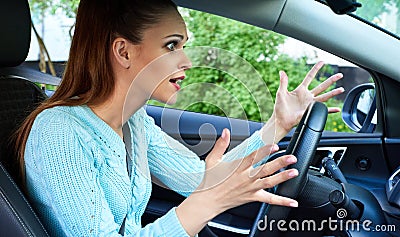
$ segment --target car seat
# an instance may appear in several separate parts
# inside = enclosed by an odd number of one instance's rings
[[[33,81],[40,81],[42,76],[46,81],[49,77],[39,72],[34,72],[30,69],[25,69],[19,65],[24,62],[29,50],[31,35],[31,20],[29,6],[27,0],[4,0],[0,2],[0,112],[0,231],[0,236],[49,236],[26,198],[16,183],[19,183],[18,173],[18,167],[13,145],[10,141],[10,137],[26,116],[42,101],[47,97],[44,93]]]

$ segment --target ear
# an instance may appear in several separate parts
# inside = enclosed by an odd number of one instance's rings
[[[113,41],[112,48],[112,55],[117,63],[122,67],[128,69],[130,68],[131,64],[132,55],[129,55],[132,53],[130,47],[131,49],[131,43],[127,40],[123,38],[117,38]]]

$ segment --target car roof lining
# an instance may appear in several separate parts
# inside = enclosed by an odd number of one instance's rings
[[[386,63],[389,62],[396,62],[400,53],[400,41],[393,37],[348,15],[338,15],[332,12],[329,7],[313,0],[255,0],[251,1],[235,0],[220,0],[216,1],[210,0],[197,1],[185,0],[174,0],[177,5],[226,17],[261,27],[297,39],[343,58],[349,61],[381,73],[394,79],[400,82],[400,67],[396,67],[395,63]],[[367,37],[374,34],[374,38]]]
[[[266,29],[273,30],[278,21],[287,0],[252,0],[248,1],[238,0],[217,0],[219,1],[211,0],[194,1],[188,0],[172,0],[179,6],[196,10],[202,11],[236,20]]]

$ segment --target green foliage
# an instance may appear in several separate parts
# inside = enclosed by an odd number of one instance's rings
[[[216,69],[195,68],[188,71],[188,80],[183,81],[185,85],[196,83],[212,83],[230,93],[223,93],[219,90],[195,91],[191,90],[190,97],[196,97],[208,102],[218,97],[218,104],[230,117],[243,118],[258,121],[264,121],[270,117],[273,107],[273,99],[279,85],[279,70],[284,69],[291,76],[290,85],[292,89],[301,81],[307,69],[305,59],[297,61],[278,53],[278,46],[284,43],[285,37],[272,32],[220,17],[196,11],[189,11],[189,16],[185,19],[189,29],[193,33],[192,39],[187,46],[209,46],[225,50],[235,55],[218,52],[218,57],[226,57],[225,59],[217,58],[212,62],[208,63],[206,67],[221,69],[219,68],[229,69],[229,75]],[[219,115],[223,115],[215,107],[211,109],[209,104],[200,102],[190,108],[200,112],[212,111]],[[198,64],[205,65],[197,61],[209,56],[204,54],[192,59],[194,65]],[[177,106],[182,108],[180,103],[185,100],[178,100]],[[250,67],[243,62],[250,63]]]
[[[340,113],[335,113],[333,114],[329,114],[328,117],[326,124],[324,129],[327,131],[342,132],[355,132],[353,131],[345,125],[342,119],[342,114]],[[340,101],[333,98],[334,99],[331,99],[325,103],[328,107],[338,107],[342,108],[343,106],[343,102]]]
[[[358,8],[356,12],[357,15],[361,15],[366,18],[372,20],[373,20],[374,17],[378,17],[381,13],[390,11],[389,6],[390,5],[392,4],[398,7],[400,6],[400,0],[375,0],[373,1],[369,0],[356,0],[362,4],[362,7]]]
[[[194,65],[202,65],[202,67],[195,67],[187,71],[187,77],[183,82],[183,89],[180,93],[178,102],[171,107],[192,111],[257,121],[265,121],[270,117],[273,107],[273,103],[279,84],[279,70],[284,70],[289,76],[288,90],[293,90],[299,85],[310,68],[307,64],[307,58],[293,59],[278,51],[279,46],[284,43],[285,37],[281,35],[252,26],[209,14],[189,10],[185,19],[192,35],[187,45],[189,49],[187,53],[190,57]],[[332,131],[351,131],[344,125],[340,113],[329,115],[326,129]],[[200,50],[191,53],[190,48],[195,46],[210,46],[226,50],[235,54],[225,54],[223,50],[216,49]],[[332,74],[333,70],[329,66],[325,66],[320,73],[319,80],[325,80],[324,75]],[[342,101],[332,100],[326,104],[330,106],[342,107]],[[251,68],[243,64],[238,58],[251,64]],[[310,87],[311,88],[320,83],[314,80]],[[150,102],[150,104],[161,105],[157,102]],[[251,70],[256,70],[258,74],[254,74]],[[267,85],[263,88],[262,84]],[[260,78],[263,83],[259,82]]]
[[[395,31],[394,33],[400,34],[400,0],[372,0],[374,1],[368,0],[358,0],[362,5],[362,7],[357,9],[358,10],[354,13],[359,16],[360,16],[365,19],[372,22],[376,22],[376,20],[381,21],[380,17],[382,13],[386,13],[390,12],[393,7],[397,8],[397,29],[392,29]]]
[[[188,27],[192,34],[187,46],[209,46],[217,48],[210,53],[207,50],[191,57],[193,63],[201,66],[192,69],[187,72],[188,78],[184,80],[183,87],[189,88],[180,93],[178,103],[172,107],[199,112],[259,121],[266,121],[272,113],[274,98],[279,85],[279,70],[283,70],[289,75],[289,90],[293,90],[302,80],[310,68],[307,64],[307,58],[293,59],[284,54],[279,53],[278,47],[283,44],[286,37],[272,32],[220,17],[191,10],[183,10]],[[53,14],[60,8],[68,17],[74,17],[80,0],[30,0],[33,16],[39,18],[48,13]],[[347,131],[339,114],[329,116],[326,129],[335,131]],[[327,104],[341,107],[340,101],[331,101]],[[161,103],[152,100],[149,104],[161,105]],[[210,60],[205,60],[215,53],[219,54]],[[325,72],[329,72],[329,68],[325,66]],[[231,53],[237,56],[232,57]],[[316,82],[310,86],[315,86]]]
[[[79,4],[79,0],[29,0],[30,7],[33,13],[33,17],[41,19],[46,13],[55,14],[57,10],[62,10],[68,17],[73,18],[77,15],[76,14],[77,8]]]

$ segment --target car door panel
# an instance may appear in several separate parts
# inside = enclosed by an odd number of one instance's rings
[[[211,149],[224,128],[230,128],[232,140],[229,150],[241,142],[254,132],[262,127],[262,123],[227,118],[184,111],[151,106],[147,106],[147,112],[164,131],[194,151],[203,159]],[[385,152],[383,140],[381,134],[368,134],[346,133],[324,132],[319,146],[326,148],[346,148],[340,161],[339,166],[350,183],[359,185],[371,191],[385,204],[382,198],[386,179],[389,175],[389,167],[385,157]],[[216,223],[222,225],[243,230],[242,234],[233,233],[224,231],[221,236],[232,236],[236,235],[241,236],[251,228],[260,208],[261,203],[251,203],[230,210],[214,218],[210,224]],[[154,185],[153,186],[153,193],[143,218],[143,223],[150,222],[166,213],[169,209],[177,205],[185,199],[182,196],[170,190]],[[290,133],[279,143],[280,149],[285,149],[289,142],[292,133]],[[319,149],[316,156],[323,158],[324,152]],[[390,145],[394,146],[394,140]]]
[[[255,122],[202,114],[191,112],[152,106],[146,106],[147,113],[154,118],[156,124],[162,128],[168,134],[179,141],[197,154],[203,160],[210,151],[225,127],[231,130],[231,143],[228,150],[236,146],[253,133],[261,128],[262,124]],[[220,230],[219,236],[231,236],[248,234],[256,216],[257,216],[261,203],[250,203],[232,209],[219,215],[213,219],[213,223],[210,224],[216,232],[220,228],[230,229],[230,231]],[[142,220],[143,224],[148,223],[165,214],[168,210],[177,205],[184,200],[184,197],[168,189],[153,184],[152,196]]]
[[[387,157],[400,157],[400,139],[398,138],[386,138],[385,141],[385,151],[387,155]],[[400,159],[390,159],[389,162],[389,167],[391,172],[393,171],[400,166]]]

